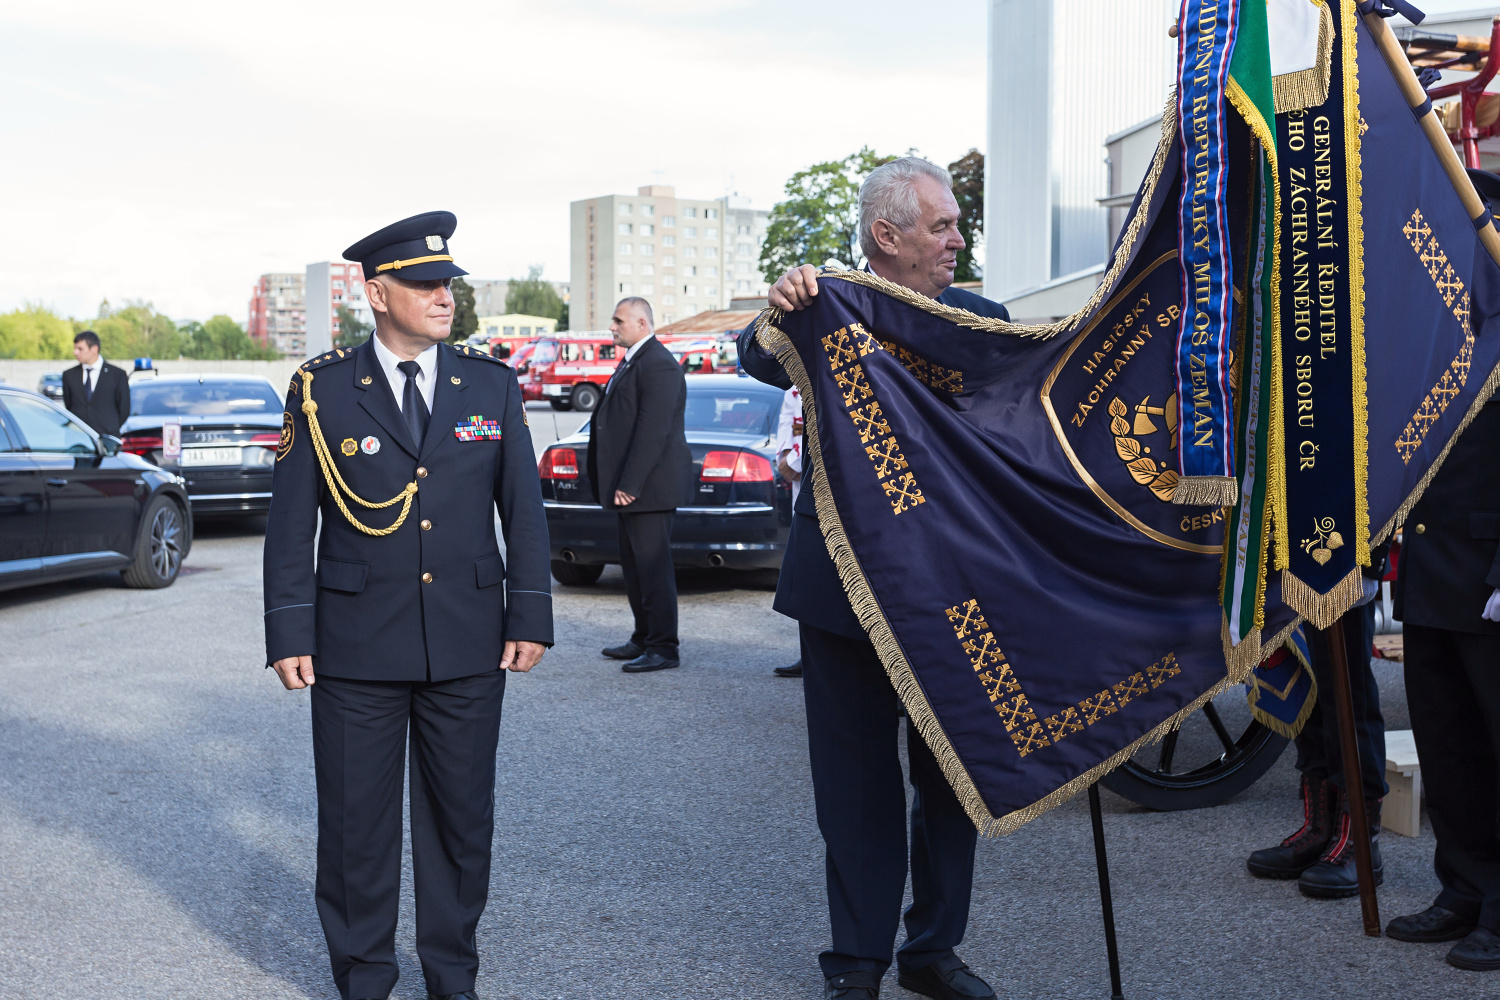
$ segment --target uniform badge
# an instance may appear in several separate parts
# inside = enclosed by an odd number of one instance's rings
[[[284,412],[277,452],[277,460],[279,461],[289,453],[294,443],[294,420],[291,412]]]
[[[455,375],[450,378],[451,383],[455,385],[461,384],[461,379]]]
[[[361,378],[361,384],[366,385],[370,385],[372,382],[372,378],[369,376],[365,376]]]
[[[366,455],[373,455],[379,452],[381,445],[379,439],[372,435],[366,437],[360,442],[359,447]]]
[[[443,239],[439,236],[434,235],[426,237],[426,244],[428,249],[434,251],[439,251],[443,249]]]
[[[487,419],[480,415],[473,415],[460,422],[454,428],[455,437],[460,441],[469,442],[483,440],[501,440],[503,432],[499,422],[492,419]]]
[[[350,438],[345,438],[341,444],[341,451],[346,456],[352,456],[356,453],[358,446],[354,439]]]

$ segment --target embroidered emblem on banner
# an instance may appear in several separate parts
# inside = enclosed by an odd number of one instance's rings
[[[492,419],[487,419],[480,415],[472,415],[456,425],[454,430],[455,436],[459,441],[469,442],[483,440],[500,440],[503,435],[500,423]]]
[[[1451,308],[1464,333],[1464,340],[1458,354],[1433,388],[1428,393],[1394,445],[1406,465],[1421,445],[1431,428],[1446,410],[1449,404],[1465,387],[1471,366],[1475,341],[1470,316],[1470,298],[1462,280],[1454,271],[1419,208],[1401,229],[1431,277],[1446,306]]]
[[[845,409],[851,419],[895,515],[899,515],[925,503],[925,498],[904,456],[858,359],[872,354],[882,348],[861,324],[854,323],[822,338],[822,343]]]

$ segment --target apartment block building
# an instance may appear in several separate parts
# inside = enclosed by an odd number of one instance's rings
[[[571,202],[571,282],[579,292],[578,301],[570,306],[570,328],[577,330],[599,330],[607,328],[615,303],[624,296],[638,296],[650,302],[658,325],[665,325],[699,312],[726,308],[731,297],[767,293],[757,267],[769,212],[752,209],[740,198],[680,199],[671,185],[650,185],[639,188],[636,195],[608,195]]]
[[[365,323],[373,325],[373,314],[364,295],[364,275],[360,264],[341,261],[324,261],[307,265],[305,273],[306,329],[304,350],[291,356],[311,357],[331,349],[340,331],[337,309],[343,305]]]
[[[253,290],[249,305],[249,317],[246,327],[249,336],[262,347],[271,347],[288,356],[302,356],[305,349],[305,274],[297,272],[262,274]]]

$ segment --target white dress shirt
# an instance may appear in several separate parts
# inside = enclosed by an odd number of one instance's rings
[[[93,364],[82,364],[84,379],[84,386],[86,395],[98,389],[99,378],[104,364],[104,360],[101,355]]]
[[[398,409],[401,410],[407,376],[396,366],[403,360],[387,348],[376,334],[371,334],[373,345],[378,364],[385,373]],[[422,394],[430,415],[432,410],[436,381],[437,355],[437,344],[423,351],[415,360],[421,369],[416,379],[418,389]]]

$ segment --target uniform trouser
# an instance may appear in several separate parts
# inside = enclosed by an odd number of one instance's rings
[[[497,670],[445,682],[362,682],[320,675],[312,689],[312,720],[319,815],[316,898],[336,984],[344,1000],[387,997],[398,979],[395,944],[401,882],[403,769],[408,741],[410,748],[410,797],[417,950],[429,991],[443,995],[473,989],[479,963],[474,931],[486,903],[490,874],[496,756],[506,672]]]
[[[1345,648],[1349,671],[1356,740],[1360,756],[1359,769],[1367,802],[1372,803],[1386,794],[1384,724],[1378,687],[1371,665],[1370,653],[1374,632],[1374,601],[1346,615],[1344,625]],[[1341,789],[1346,787],[1342,764],[1342,747],[1334,700],[1334,689],[1326,633],[1308,627],[1311,666],[1318,690],[1316,703],[1296,741],[1298,771],[1331,781]]]
[[[674,565],[670,545],[673,510],[619,514],[619,542],[622,570],[626,581],[627,595],[634,619],[634,629],[631,641],[645,649],[674,660],[679,657],[678,612]]]
[[[885,972],[891,962],[908,870],[906,801],[898,748],[899,700],[871,644],[802,624],[800,629],[809,747],[818,824],[826,844],[826,875],[833,947],[819,956],[826,978],[855,971]],[[915,727],[907,723],[907,747],[914,798],[911,814],[910,866],[913,902],[905,914],[907,940],[897,957],[901,968],[917,970],[951,953],[963,939],[969,912],[977,832]]]
[[[1405,623],[1403,632],[1406,692],[1428,808],[1436,841],[1434,867],[1442,888],[1435,904],[1477,922],[1493,933],[1500,933],[1500,635],[1466,633]]]

